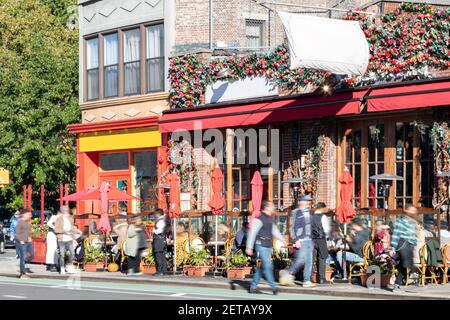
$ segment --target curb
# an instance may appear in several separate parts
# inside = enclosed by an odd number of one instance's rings
[[[336,296],[346,298],[359,298],[389,300],[450,300],[450,297],[421,296],[405,294],[379,293],[369,293],[349,291],[336,291],[318,288],[310,289],[299,287],[291,287],[279,286],[279,293],[290,293],[315,295]],[[156,278],[152,279],[144,278],[125,278],[103,277],[99,277],[88,275],[84,275],[80,281],[113,282],[117,282],[137,284],[144,284],[182,286],[186,286],[208,288],[229,289],[234,290],[247,290],[239,281],[223,282],[199,281],[200,282],[190,281],[182,281],[174,279],[166,280]],[[68,276],[56,275],[44,275],[34,274],[31,278],[40,279],[54,279],[63,280],[68,278]],[[16,278],[17,274],[5,273],[0,273],[0,276],[7,277],[12,277]],[[269,285],[260,285],[261,289],[270,289]]]

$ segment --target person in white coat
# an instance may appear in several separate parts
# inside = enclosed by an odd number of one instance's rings
[[[54,233],[55,226],[54,224],[56,220],[58,215],[57,214],[53,214],[47,222],[48,230],[46,241],[46,248],[47,246],[46,255],[46,259],[47,271],[55,272],[59,271],[57,269],[57,264],[58,264],[57,260],[57,256],[56,252],[57,248],[57,240],[55,232]],[[58,214],[60,214],[59,211]]]

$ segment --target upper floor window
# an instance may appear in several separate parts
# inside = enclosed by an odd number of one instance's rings
[[[140,93],[140,29],[132,29],[124,32],[123,50],[124,54],[124,91],[125,95],[137,94]]]
[[[87,100],[93,100],[99,98],[99,54],[98,37],[86,40],[86,54],[87,62],[86,60],[87,76]]]
[[[147,92],[163,91],[164,87],[164,33],[163,24],[158,24],[147,27],[147,42],[146,46],[147,70]]]
[[[246,20],[246,31],[247,47],[252,48],[258,48],[263,46],[263,29],[264,23],[263,21],[253,20]]]
[[[164,25],[162,24],[142,25],[133,29],[119,30],[115,32],[101,33],[97,36],[85,40],[85,95],[85,101],[107,98],[163,91],[165,83]]]
[[[113,97],[118,95],[118,36],[117,32],[112,34],[106,35],[104,37],[104,93],[105,97]]]

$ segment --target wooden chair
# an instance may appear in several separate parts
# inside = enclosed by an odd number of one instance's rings
[[[121,271],[123,270],[123,266],[125,262],[126,262],[128,258],[125,253],[124,244],[124,240],[122,240],[121,242],[120,240],[119,247],[120,257],[119,270]]]
[[[436,277],[433,266],[427,265],[426,259],[427,249],[427,245],[425,244],[420,248],[419,252],[420,262],[419,264],[415,264],[415,266],[419,274],[422,286],[425,286],[425,280],[430,279],[432,283],[438,284]],[[409,271],[408,269],[407,271],[407,275],[406,284],[408,284],[409,276],[408,277]],[[427,276],[427,271],[431,275]]]
[[[448,283],[448,273],[450,261],[450,243],[446,243],[441,249],[442,259],[442,263],[440,263],[438,267],[439,269],[442,273],[442,283],[444,284]]]
[[[90,239],[88,236],[83,242],[84,251],[83,256],[83,260],[81,261],[74,261],[73,264],[77,267],[75,268],[79,269],[84,266],[85,260],[87,253],[87,252],[86,248],[91,244]]]
[[[363,261],[358,263],[350,263],[349,268],[349,280],[351,281],[352,276],[358,276],[360,275],[367,269],[369,260],[374,257],[374,247],[373,242],[369,239],[364,245],[362,249],[363,257]],[[358,268],[358,273],[353,275],[354,268]]]

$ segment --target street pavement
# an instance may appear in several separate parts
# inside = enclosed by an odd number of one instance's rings
[[[107,299],[111,300],[140,299],[178,299],[196,299],[200,300],[213,299],[281,299],[285,300],[376,299],[400,300],[405,299],[443,299],[450,300],[450,284],[442,285],[429,285],[422,287],[412,285],[404,289],[406,292],[394,294],[390,290],[382,289],[370,289],[357,285],[346,283],[318,286],[312,289],[303,288],[298,285],[291,287],[279,287],[281,292],[276,296],[271,295],[269,286],[263,281],[259,287],[268,294],[258,295],[248,294],[246,290],[250,283],[250,279],[235,282],[234,290],[230,290],[231,284],[229,280],[220,276],[212,277],[189,277],[181,275],[155,276],[146,275],[129,277],[119,272],[114,273],[104,272],[88,272],[80,271],[76,276],[62,275],[45,271],[45,266],[38,264],[28,264],[32,272],[30,280],[18,279],[18,264],[14,250],[9,249],[6,253],[0,256],[0,299]]]

